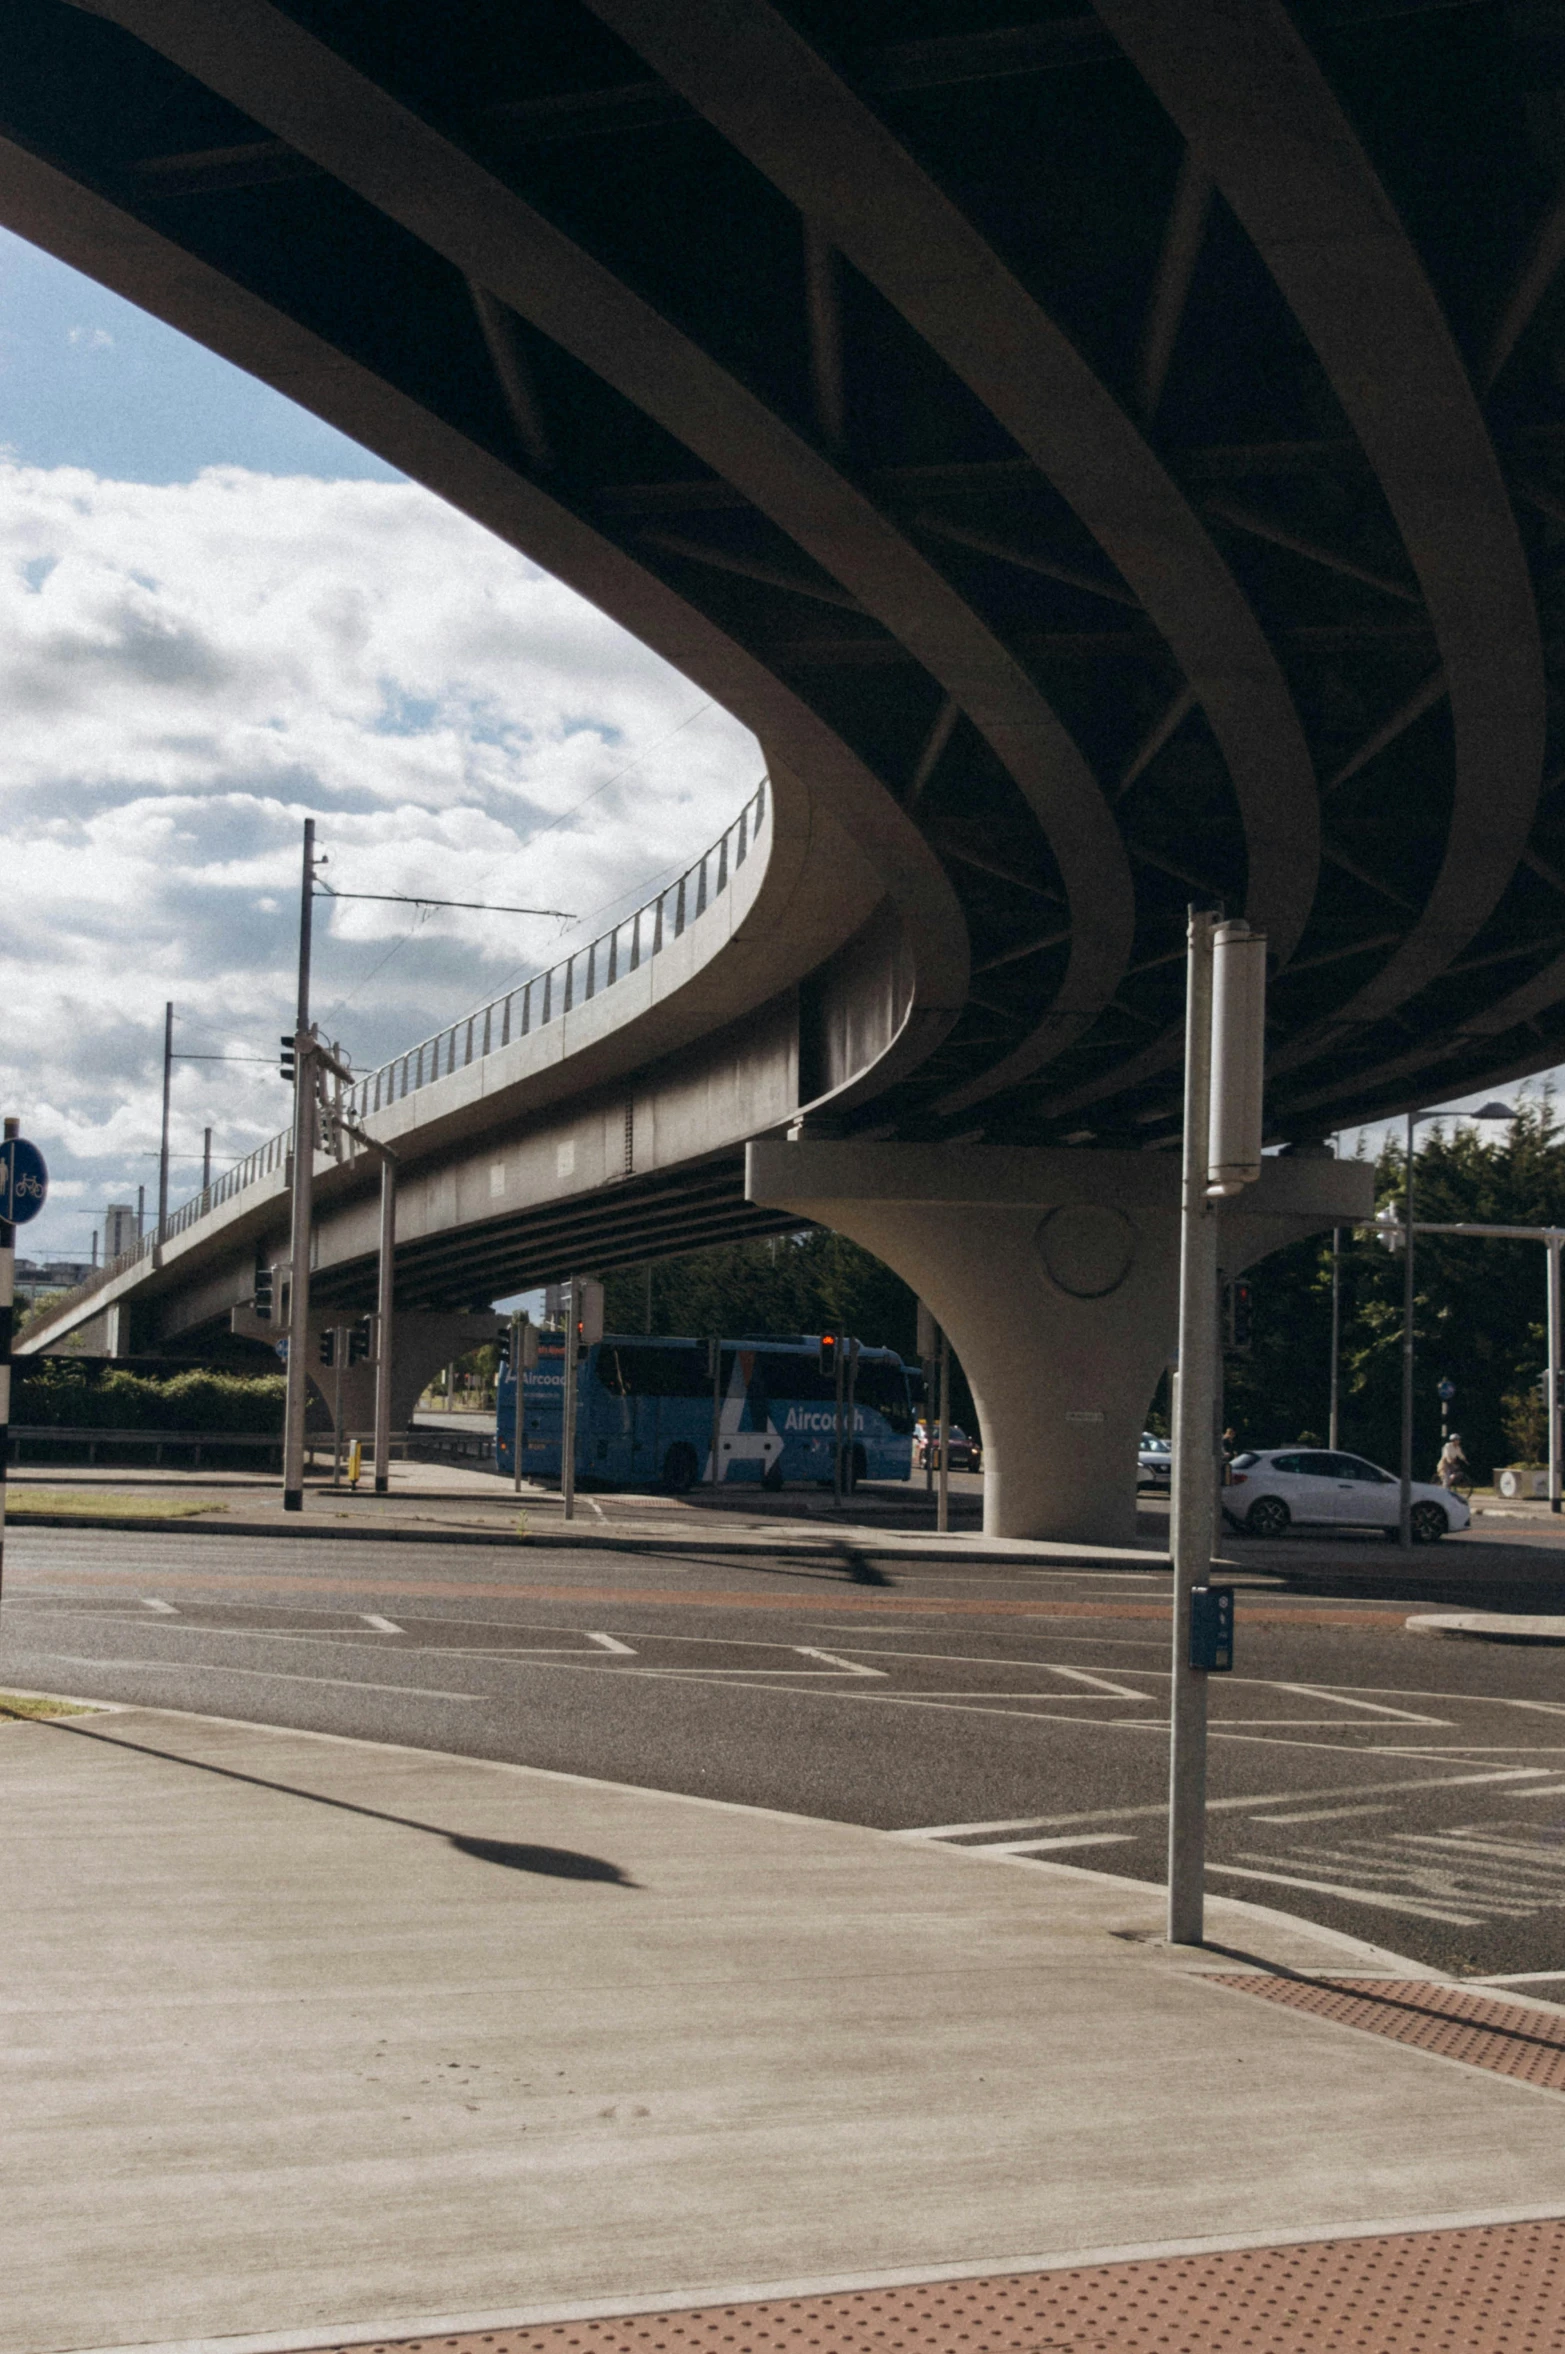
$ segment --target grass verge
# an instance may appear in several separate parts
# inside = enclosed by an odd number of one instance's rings
[[[90,1493],[21,1489],[12,1484],[7,1487],[6,1516],[9,1521],[42,1515],[80,1517],[85,1519],[109,1517],[159,1519],[188,1517],[228,1510],[227,1504],[122,1493]]]
[[[39,1696],[13,1694],[0,1691],[0,1719],[38,1719],[94,1712],[88,1704]]]

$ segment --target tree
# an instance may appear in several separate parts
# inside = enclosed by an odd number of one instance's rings
[[[1424,1235],[1416,1242],[1414,1476],[1430,1477],[1439,1446],[1441,1379],[1455,1385],[1450,1424],[1461,1433],[1469,1462],[1481,1477],[1514,1456],[1522,1436],[1516,1405],[1532,1388],[1546,1363],[1544,1252],[1532,1242]],[[1327,1430],[1330,1360],[1331,1244],[1329,1235],[1304,1241],[1265,1259],[1252,1271],[1254,1340],[1252,1355],[1226,1363],[1226,1414],[1249,1444],[1274,1445]],[[1544,1089],[1499,1138],[1465,1126],[1434,1126],[1420,1135],[1415,1156],[1415,1215],[1418,1222],[1565,1225],[1565,1161],[1552,1094]],[[1344,1445],[1391,1466],[1400,1454],[1403,1259],[1363,1231],[1343,1235],[1341,1437]],[[1392,1140],[1382,1150],[1376,1170],[1376,1202],[1401,1208],[1404,1176],[1401,1142]]]
[[[652,1264],[652,1328],[659,1333],[692,1337],[836,1332],[855,1337],[867,1345],[891,1347],[910,1362],[916,1358],[918,1301],[911,1288],[869,1252],[845,1237],[818,1227],[776,1237],[736,1242]],[[606,1277],[605,1328],[622,1333],[641,1332],[646,1320],[646,1268],[632,1267]],[[970,1392],[953,1356],[953,1418],[973,1429],[975,1418]]]

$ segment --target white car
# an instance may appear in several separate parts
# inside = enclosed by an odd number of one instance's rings
[[[1280,1538],[1292,1525],[1380,1528],[1395,1538],[1400,1527],[1400,1491],[1397,1477],[1359,1457],[1341,1452],[1296,1448],[1241,1453],[1233,1459],[1220,1495],[1223,1517],[1235,1528],[1257,1537]],[[1412,1483],[1411,1532],[1415,1543],[1432,1543],[1451,1530],[1467,1529],[1471,1516],[1466,1502],[1435,1483]]]

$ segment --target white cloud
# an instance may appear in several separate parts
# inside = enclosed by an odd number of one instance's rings
[[[312,814],[337,887],[568,908],[596,927],[696,854],[729,820],[761,771],[754,738],[594,609],[417,487],[371,481],[290,479],[219,468],[174,486],[107,481],[83,470],[0,466],[0,705],[6,713],[0,840],[6,875],[0,967],[9,1015],[0,1049],[4,1101],[94,1208],[154,1182],[163,1001],[175,1000],[181,1052],[270,1055],[290,1010],[302,818]],[[359,901],[320,913],[316,1007],[361,1064],[390,1054],[559,952],[559,925],[507,916],[439,914]],[[181,1062],[175,1080],[176,1200],[197,1182],[203,1127],[213,1125],[218,1167],[283,1124],[285,1095],[268,1064]],[[91,1232],[64,1195],[27,1236],[31,1246],[73,1251]]]

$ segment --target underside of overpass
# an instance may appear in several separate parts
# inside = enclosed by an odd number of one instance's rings
[[[792,1081],[751,1132],[776,1134],[798,1110],[907,1148],[1032,1148],[1117,1154],[1176,1141],[1186,905],[1221,905],[1266,931],[1271,951],[1268,1131],[1283,1143],[1541,1069],[1565,1057],[1565,727],[1554,677],[1565,654],[1565,5],[1501,0],[926,0],[915,12],[860,0],[533,0],[12,0],[0,118],[0,219],[328,418],[588,596],[754,728],[810,825],[842,845],[859,896],[736,1003],[715,992],[708,1033],[786,1001],[797,1013]],[[672,1156],[527,1205],[410,1236],[403,1258],[416,1296],[458,1303],[594,1247],[602,1264],[743,1229],[742,1128],[722,1112]],[[416,1172],[481,1149],[440,1117],[406,1138]],[[895,1021],[860,1035],[856,1007],[889,974]],[[492,1116],[525,1126],[544,1100],[522,1077]],[[320,1280],[353,1281],[347,1224]],[[835,958],[835,1014],[808,1001]]]

